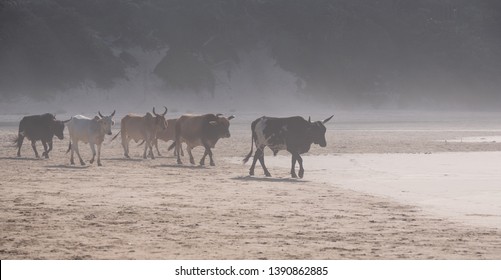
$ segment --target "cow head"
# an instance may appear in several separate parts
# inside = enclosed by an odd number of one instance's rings
[[[155,108],[153,106],[153,113],[155,116],[155,126],[156,126],[158,130],[165,130],[167,127],[167,123],[165,117],[166,114],[168,110],[164,105],[165,110],[163,114],[158,114],[155,112]]]
[[[70,120],[64,121],[56,120],[54,116],[54,118],[50,124],[50,128],[51,132],[61,140],[65,139],[64,138],[64,129],[65,125],[64,124]]]
[[[322,121],[317,121],[312,123],[310,118],[309,117],[308,121],[310,125],[309,133],[311,137],[312,142],[321,146],[322,147],[326,147],[326,141],[325,137],[326,127],[323,125],[328,122],[333,116],[330,117]]]
[[[116,110],[114,110],[112,114],[109,116],[103,116],[98,110],[98,114],[101,119],[97,120],[98,122],[101,126],[101,128],[106,134],[111,135],[112,135],[111,128],[114,124],[113,116],[115,115]]]
[[[232,115],[228,117],[225,117],[220,114],[216,114],[216,120],[210,121],[209,123],[214,129],[218,137],[223,138],[229,138],[231,135],[229,131],[230,122],[229,121],[234,118],[236,117]]]

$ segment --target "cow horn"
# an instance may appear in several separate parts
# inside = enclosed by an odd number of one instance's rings
[[[69,119],[64,121],[61,122],[65,123],[69,122],[72,118]]]
[[[333,115],[332,116],[322,121],[323,125],[324,124],[330,120],[332,119]]]
[[[236,117],[233,115],[232,115],[228,117],[228,120],[230,120]]]
[[[104,118],[102,114],[101,115],[100,111],[98,111],[98,115],[102,118]]]
[[[311,117],[309,115],[308,122],[311,123]]]
[[[165,110],[165,112],[161,115],[164,116],[165,116],[168,110],[166,106],[164,106]]]
[[[111,115],[109,116],[112,117],[115,115],[116,111],[115,109]]]
[[[152,113],[153,111],[154,115],[157,115],[155,111],[155,107],[153,107]]]
[[[217,116],[216,117],[222,116],[224,114],[219,113],[215,115]]]

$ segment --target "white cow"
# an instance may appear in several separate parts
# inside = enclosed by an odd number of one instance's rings
[[[74,151],[78,155],[81,165],[85,165],[85,164],[80,155],[78,147],[78,142],[89,143],[93,154],[92,158],[90,161],[91,165],[94,161],[96,153],[95,149],[95,145],[97,145],[97,162],[98,166],[102,166],[100,159],[102,141],[104,141],[105,134],[112,135],[111,128],[114,124],[113,118],[115,111],[109,116],[104,116],[98,111],[99,116],[94,117],[93,119],[80,115],[73,116],[67,125],[69,131],[70,139],[69,147],[67,152],[71,151],[70,163],[74,166]]]

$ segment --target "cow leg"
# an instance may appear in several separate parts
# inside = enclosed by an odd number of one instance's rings
[[[46,157],[44,158],[49,158],[48,155],[48,149],[46,141],[42,140],[42,144],[44,149],[44,153],[43,151],[42,156]]]
[[[210,159],[210,164],[211,166],[215,166],[215,164],[212,157],[212,152],[210,148],[205,148],[205,151],[203,156],[200,161],[200,165],[205,165],[205,159],[208,154]]]
[[[295,170],[296,161],[297,159],[295,154],[292,154],[292,159],[291,174],[292,178],[297,178],[297,176]]]
[[[75,144],[71,145],[71,142],[75,143],[77,141],[72,141],[72,140],[70,141],[71,149],[70,164],[72,165],[76,164],[74,162],[74,151],[75,145],[73,145]]]
[[[191,164],[195,164],[194,158],[192,154],[192,151],[193,147],[189,146],[187,146],[187,150],[190,158],[190,162]],[[178,151],[178,159],[179,157],[179,149]]]
[[[200,161],[200,165],[202,166],[205,165],[205,159],[208,154],[208,152],[207,147],[204,152],[204,154],[201,159]]]
[[[17,157],[21,157],[21,148],[24,140],[24,136],[20,134],[18,134],[18,143],[17,141],[18,148]]]
[[[211,166],[215,166],[215,162],[213,160],[213,154],[210,147],[208,149],[208,153],[210,160],[210,164]]]
[[[49,158],[49,152],[52,151],[53,147],[53,143],[52,139],[48,141],[48,146],[49,148],[47,152],[46,153],[46,158]]]
[[[157,153],[157,154],[159,157],[162,156],[160,152],[159,153],[158,143],[158,139],[155,139],[154,141],[154,145],[156,149]]]
[[[298,154],[297,153],[296,157],[299,164],[299,168],[300,167],[298,174],[299,176],[299,178],[303,178],[304,173],[303,162],[303,161],[300,155]]]
[[[39,158],[39,155],[36,148],[36,141],[34,140],[31,141],[32,149],[34,150],[36,158]]]
[[[180,147],[180,143],[178,141],[180,140],[176,140],[176,143],[175,152],[177,155],[177,164],[182,164],[182,160],[181,162],[179,151]],[[190,160],[192,157],[191,155]]]
[[[149,147],[149,153],[152,159],[155,159],[153,151],[153,143],[155,142],[151,141],[150,140]]]
[[[251,176],[255,175],[254,174],[255,165],[258,159],[258,157],[262,151],[260,149],[256,149],[256,151],[253,158],[253,161],[249,170],[249,175]]]
[[[124,151],[124,155],[126,158],[130,158],[129,153],[129,143],[131,139],[122,133],[122,144]]]
[[[80,161],[80,163],[82,166],[86,164],[85,163],[82,158],[79,152],[78,143],[78,141],[76,141],[72,144],[74,144],[74,148],[75,152],[77,155]]]
[[[265,176],[270,177],[271,177],[271,175],[268,170],[266,166],[265,167],[264,158],[264,151],[261,150],[261,156],[259,158],[260,163],[264,171],[265,175]]]
[[[100,158],[101,154],[101,149],[102,143],[98,144],[97,145],[97,162],[98,166],[102,166]]]
[[[150,145],[150,141],[148,140],[146,140],[144,146],[143,159],[147,159],[147,152]]]
[[[93,143],[89,143],[90,148],[92,152],[92,157],[90,161],[90,164],[94,164],[93,163],[95,159],[96,154],[95,145]]]

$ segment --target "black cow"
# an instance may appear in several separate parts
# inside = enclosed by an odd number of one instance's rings
[[[220,114],[207,114],[203,115],[183,115],[176,121],[175,130],[175,141],[168,149],[170,152],[174,147],[177,154],[177,163],[182,164],[180,157],[180,151],[182,151],[181,143],[184,142],[187,144],[187,151],[190,158],[190,163],[195,165],[195,162],[191,151],[194,147],[201,146],[205,147],[205,152],[200,161],[200,165],[204,165],[206,156],[209,155],[210,163],[211,167],[215,165],[211,148],[213,148],[220,138],[229,138],[230,136],[229,128],[231,119],[236,118],[233,116],[225,117]]]
[[[264,163],[264,148],[267,146],[272,150],[275,156],[281,150],[288,150],[292,155],[292,161],[291,174],[293,178],[297,178],[295,171],[296,160],[300,165],[299,173],[299,177],[302,178],[304,174],[303,162],[300,154],[308,152],[312,143],[320,145],[322,147],[326,147],[325,133],[326,131],[324,124],[330,120],[333,116],[321,121],[317,121],[312,123],[310,119],[307,121],[303,118],[298,116],[285,118],[276,118],[264,116],[252,122],[251,127],[252,134],[251,149],[248,155],[244,158],[243,162],[246,163],[252,155],[253,149],[253,143],[255,143],[257,149],[254,155],[253,163],[250,168],[249,174],[253,176],[256,163],[258,159],[267,177],[271,176]]]
[[[56,120],[55,116],[49,113],[41,115],[24,116],[19,125],[18,135],[14,142],[18,148],[17,156],[21,157],[21,148],[25,137],[31,141],[33,150],[34,150],[36,158],[40,158],[36,148],[36,141],[41,140],[44,148],[43,156],[49,159],[49,153],[52,149],[53,145],[53,138],[55,134],[61,141],[64,137],[63,133],[65,121]]]

